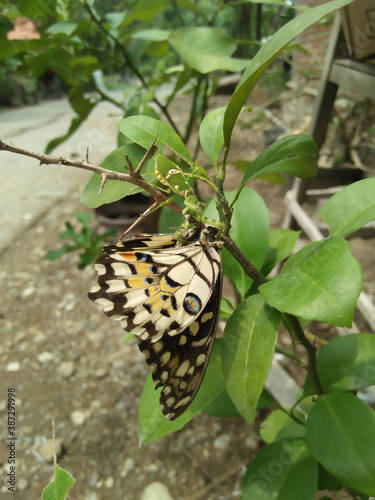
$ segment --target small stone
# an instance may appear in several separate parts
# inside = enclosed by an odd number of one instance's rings
[[[129,457],[128,456],[125,460],[121,470],[120,471],[120,475],[121,477],[125,477],[134,467],[135,466],[135,462],[133,458]]]
[[[62,455],[62,445],[63,441],[62,438],[56,438],[55,441],[52,439],[47,439],[45,443],[42,445],[38,451],[39,455],[43,458],[45,462],[52,463],[54,459],[54,454],[56,451],[56,456],[58,457]]]
[[[231,440],[231,436],[228,434],[221,434],[215,439],[213,444],[214,448],[218,450],[222,450],[226,448],[229,444]]]
[[[258,449],[259,445],[259,443],[257,439],[252,436],[248,436],[245,440],[244,444],[246,444],[244,445],[252,450],[254,450]]]
[[[78,425],[82,425],[85,421],[89,415],[89,413],[88,411],[76,410],[71,413],[71,419],[74,424]]]
[[[172,479],[176,478],[177,474],[176,470],[174,469],[170,469],[167,473],[168,478],[174,480]]]
[[[107,369],[103,368],[100,368],[95,371],[95,377],[98,379],[102,379],[106,376],[108,372]]]
[[[7,365],[7,369],[6,367],[7,372],[11,372],[18,371],[20,368],[20,362],[16,361],[12,362],[9,362]]]
[[[96,492],[92,492],[88,494],[85,498],[85,500],[98,500],[98,497]]]
[[[18,489],[23,491],[24,490],[28,487],[28,481],[24,478],[19,478],[17,482],[17,487]]]
[[[158,467],[156,464],[152,463],[153,464],[145,465],[144,469],[148,472],[157,472],[159,468]]]
[[[167,487],[167,486],[160,482],[155,481],[155,482],[149,484],[143,491],[141,495],[141,500],[174,500]]]
[[[21,294],[21,299],[25,299],[29,297],[34,294],[36,290],[34,286],[30,286],[23,290],[23,292]]]
[[[20,331],[14,336],[12,344],[14,345],[21,342],[25,340],[27,340],[28,336],[27,332],[23,331]]]
[[[61,363],[58,369],[58,373],[64,377],[66,378],[70,378],[73,374],[75,370],[74,362],[72,361],[67,361]]]
[[[104,486],[109,489],[113,488],[114,482],[114,478],[111,476],[107,477],[104,483]]]
[[[54,354],[50,352],[46,351],[43,351],[43,352],[39,354],[37,358],[40,363],[47,363],[54,359]]]

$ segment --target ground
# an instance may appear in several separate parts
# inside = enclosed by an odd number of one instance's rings
[[[1,256],[0,284],[2,291],[0,366],[1,393],[0,402],[2,436],[6,435],[6,387],[16,387],[17,443],[17,500],[37,499],[53,475],[51,443],[53,420],[55,429],[58,463],[75,477],[76,484],[68,495],[71,500],[137,500],[149,483],[158,481],[168,488],[172,498],[188,500],[204,498],[215,500],[238,497],[245,468],[263,444],[259,436],[259,419],[252,428],[240,418],[214,418],[204,414],[197,416],[180,431],[139,448],[137,430],[137,407],[148,368],[134,341],[121,344],[123,333],[118,324],[109,320],[86,296],[95,279],[95,273],[91,265],[81,272],[77,267],[77,255],[69,254],[54,262],[45,260],[45,252],[58,247],[57,237],[73,213],[83,210],[78,193],[73,193],[62,202],[58,203],[12,242]],[[276,128],[274,123],[267,118],[249,129],[239,128],[232,146],[238,158],[253,159],[265,147],[263,130]],[[285,209],[283,202],[284,188],[260,181],[251,186],[263,196],[270,210],[271,227],[280,227]],[[365,288],[374,294],[375,279],[371,243],[358,239],[352,242],[353,250],[365,268]],[[292,129],[304,128],[305,111],[301,105],[289,109],[291,103],[285,106],[284,119]],[[226,187],[232,189],[238,181],[239,173],[231,168]],[[7,472],[7,451],[1,450],[1,473],[4,479]],[[7,489],[2,485],[1,496],[6,499]],[[223,105],[218,97],[213,106]],[[180,102],[183,114],[185,100]]]

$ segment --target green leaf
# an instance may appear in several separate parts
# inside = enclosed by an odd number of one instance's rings
[[[297,9],[304,10],[308,9],[308,7],[303,5],[293,5],[283,0],[240,0],[236,1],[232,1],[228,2],[228,5],[233,6],[237,6],[247,4],[256,4],[263,3],[269,5],[278,5],[287,7],[293,9]]]
[[[92,217],[92,212],[78,212],[73,214],[73,217],[85,227],[89,227]]]
[[[157,29],[150,29],[148,30],[141,30],[137,32],[132,34],[132,38],[140,39],[150,41],[159,41],[157,42],[168,40],[169,35],[170,37],[170,32],[168,31]]]
[[[223,127],[223,119],[225,110],[224,106],[208,113],[201,123],[199,130],[199,137],[202,148],[213,164],[217,164],[220,154],[224,144]]]
[[[196,14],[203,15],[203,14],[200,8],[199,9],[199,5],[194,4],[192,1],[188,0],[176,0],[176,4],[181,7],[192,11],[196,13]]]
[[[282,500],[313,500],[317,489],[318,473],[318,465],[311,455],[305,440],[301,438],[289,438],[272,443],[261,450],[250,464],[244,477],[242,489],[242,499],[267,500],[273,499]]]
[[[242,416],[252,425],[254,421],[257,404],[271,366],[280,320],[278,312],[269,307],[260,295],[254,295],[241,302],[227,322],[224,334],[222,352],[224,377],[226,381],[228,394]]]
[[[155,386],[150,374],[146,380],[140,400],[138,414],[139,438],[140,446],[150,441],[157,440],[166,435],[180,429],[197,414],[203,410],[210,403],[225,391],[225,386],[222,371],[222,366],[220,353],[221,349],[221,339],[216,339],[207,370],[200,388],[194,400],[188,408],[180,417],[173,421],[169,421],[162,413],[159,403],[159,396],[162,389],[155,390]]]
[[[170,0],[138,0],[134,5],[130,14],[126,17],[125,24],[127,25],[131,24],[133,21],[138,20],[147,23],[155,20],[155,16],[159,13],[167,9],[170,5]]]
[[[341,337],[334,338],[318,352],[317,359],[317,370],[321,384],[325,392],[342,391],[355,391],[365,387],[375,385],[375,335],[365,333],[348,335]],[[304,394],[315,394],[312,384],[311,379],[307,378],[304,390]]]
[[[122,199],[123,197],[142,192],[142,188],[133,184],[114,179],[107,179],[100,197],[98,196],[101,183],[101,177],[99,173],[94,173],[82,192],[81,201],[90,208],[96,208],[104,204],[113,202]],[[145,153],[144,149],[136,144],[131,144],[115,149],[101,162],[100,166],[107,169],[119,172],[125,173],[126,154],[134,167],[139,164]],[[155,176],[143,172],[145,179],[154,180]],[[153,159],[149,162],[153,164]],[[147,173],[147,167],[144,168]]]
[[[317,169],[316,157],[317,153],[317,147],[315,142],[310,135],[304,134],[298,134],[285,137],[277,141],[264,150],[250,165],[241,182],[240,189],[242,189],[249,180],[272,173],[281,172],[303,178],[316,175]]]
[[[331,474],[325,469],[320,465],[319,468],[318,489],[321,490],[337,491],[343,488],[343,484],[339,481],[338,481],[336,477]],[[321,497],[319,500],[323,500]]]
[[[336,0],[313,8],[299,15],[281,28],[261,47],[246,69],[239,83],[228,104],[224,119],[224,136],[225,144],[229,144],[232,132],[238,116],[248,97],[256,84],[269,66],[286,46],[297,36],[310,26],[328,14],[350,3],[353,0]]]
[[[65,470],[56,465],[54,468],[54,480],[47,486],[43,489],[42,496],[42,500],[65,500],[67,493],[68,489],[72,487],[75,483],[75,479]]]
[[[31,0],[18,0],[15,2],[11,2],[11,4],[16,3],[21,14],[36,20],[41,24],[48,22],[50,18],[54,17],[56,15],[56,11],[57,3],[52,1],[52,3],[48,0],[39,0],[37,6],[35,5],[35,1]]]
[[[262,423],[259,432],[262,439],[267,443],[291,437],[305,437],[305,429],[304,425],[298,423],[294,420],[284,411],[278,409],[270,413]],[[294,415],[302,422],[304,422],[303,414],[297,411],[294,411]]]
[[[277,404],[275,400],[271,394],[266,390],[268,389],[263,388],[262,392],[258,400],[257,409],[257,411],[267,408],[277,406]]]
[[[295,254],[286,262],[280,274],[267,283],[260,286],[259,290],[269,303],[272,306],[280,311],[299,316],[309,321],[316,320],[336,325],[349,327],[352,323],[354,308],[362,287],[362,274],[360,265],[352,255],[349,248],[349,244],[342,238],[336,237],[310,243]]]
[[[203,412],[213,416],[220,417],[235,417],[240,416],[240,414],[226,391],[224,391],[217,396],[215,400],[208,404],[203,410]]]
[[[78,26],[78,23],[73,21],[62,21],[54,24],[50,26],[46,29],[46,33],[54,35],[59,34],[63,34],[69,36],[71,36]]]
[[[230,235],[236,244],[256,268],[260,268],[264,260],[268,246],[268,237],[269,227],[268,210],[262,198],[253,190],[249,188],[245,188],[240,194],[238,200],[234,206],[234,210],[231,225]],[[236,259],[223,247],[222,255],[224,274],[232,280],[241,296],[244,298],[246,293],[250,288],[253,282],[251,278],[244,274],[242,267]],[[215,200],[211,200],[204,214],[207,217],[217,220],[218,216]],[[235,191],[225,192],[226,198],[230,204],[236,195]]]
[[[375,218],[375,178],[368,178],[351,184],[333,196],[323,207],[318,214],[323,218],[330,228],[330,232],[331,236],[339,236],[346,237],[362,227]]]
[[[188,182],[187,182],[182,170],[179,166],[163,155],[157,155],[155,158],[155,169],[156,175],[158,179],[161,183],[165,185],[174,192],[183,196],[192,189]]]
[[[70,238],[74,240],[76,236],[75,229],[71,222],[67,221],[66,223],[65,221],[66,230],[62,232],[58,235],[58,239],[61,240],[66,238]]]
[[[71,124],[67,133],[61,136],[50,141],[47,145],[45,150],[45,154],[48,154],[59,145],[69,138],[76,131],[86,118],[85,116],[77,116],[72,119]]]
[[[320,397],[309,414],[306,427],[306,433],[309,446],[314,457],[328,471],[345,484],[370,496],[375,496],[375,414],[367,405],[352,394],[340,393],[332,393]]]
[[[122,24],[125,20],[127,16],[127,12],[125,11],[121,11],[123,12],[113,12],[105,14],[105,18],[109,25],[112,30],[117,30]]]
[[[79,246],[76,245],[74,246],[66,244],[59,249],[54,251],[55,250],[48,251],[45,256],[46,260],[54,261],[60,258],[66,253],[79,249]]]
[[[129,117],[122,120],[118,124],[120,132],[129,138],[134,142],[142,146],[147,150],[157,135],[156,145],[165,145],[190,165],[194,163],[186,147],[181,139],[175,131],[171,127],[159,120],[154,119],[150,117],[137,115]]]
[[[161,233],[168,233],[173,232],[186,220],[183,216],[174,210],[166,206],[161,209],[160,215],[158,221],[158,231]],[[181,198],[176,198],[174,201],[182,207],[184,202]]]
[[[61,136],[50,141],[46,146],[45,153],[48,154],[55,148],[66,140],[74,133],[87,117],[91,111],[96,105],[96,101],[91,101],[85,98],[83,93],[83,89],[81,85],[72,88],[69,93],[69,101],[72,107],[78,116],[74,117],[71,122],[71,124],[67,133]]]
[[[238,71],[242,71],[248,63],[248,61],[236,59],[230,57],[236,49],[237,45],[235,41],[217,28],[207,27],[186,27],[173,32],[169,39],[171,45],[188,66],[203,74],[207,74],[217,70]]]
[[[274,267],[291,253],[299,236],[300,232],[287,229],[273,229],[269,231],[269,244],[261,271],[263,275],[267,276]]]

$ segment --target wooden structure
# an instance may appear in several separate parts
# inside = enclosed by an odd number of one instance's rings
[[[348,59],[342,59],[346,51],[346,44],[343,37],[340,18],[337,13],[328,47],[319,91],[310,128],[310,135],[316,140],[319,150],[324,142],[338,88],[341,86],[350,91],[368,98],[375,100],[375,65],[366,64]],[[324,236],[302,207],[302,203],[309,194],[308,190],[310,179],[299,179],[295,178],[291,191],[286,192],[285,200],[287,207],[287,211],[283,227],[291,227],[296,224],[300,227],[311,240],[319,240]],[[371,328],[375,333],[375,308],[368,296],[363,291],[358,300],[358,308]],[[321,195],[324,195],[324,190],[319,190]],[[339,178],[337,184],[342,184]]]

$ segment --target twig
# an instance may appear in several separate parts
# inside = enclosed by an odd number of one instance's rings
[[[115,171],[103,168],[84,160],[79,161],[33,152],[4,143],[0,138],[0,151],[2,150],[31,157],[39,160],[40,165],[45,164],[65,165],[98,173],[102,179],[102,184],[108,179],[113,179],[134,184],[140,187],[151,194],[158,203],[164,203],[168,198],[168,196],[154,186],[144,181],[140,176],[135,174],[135,172],[125,173]],[[172,200],[165,204],[182,215],[182,208]]]
[[[189,496],[188,496],[186,500],[195,500],[204,496],[206,496],[209,491],[210,490],[226,480],[233,475],[242,469],[243,465],[239,464],[219,476],[196,492]]]
[[[251,264],[251,263],[241,251],[235,244],[233,240],[228,236],[222,236],[222,240],[224,243],[224,245],[227,249],[235,258],[239,262],[243,269],[246,275],[250,277],[258,284],[263,284],[268,281],[266,277]]]

